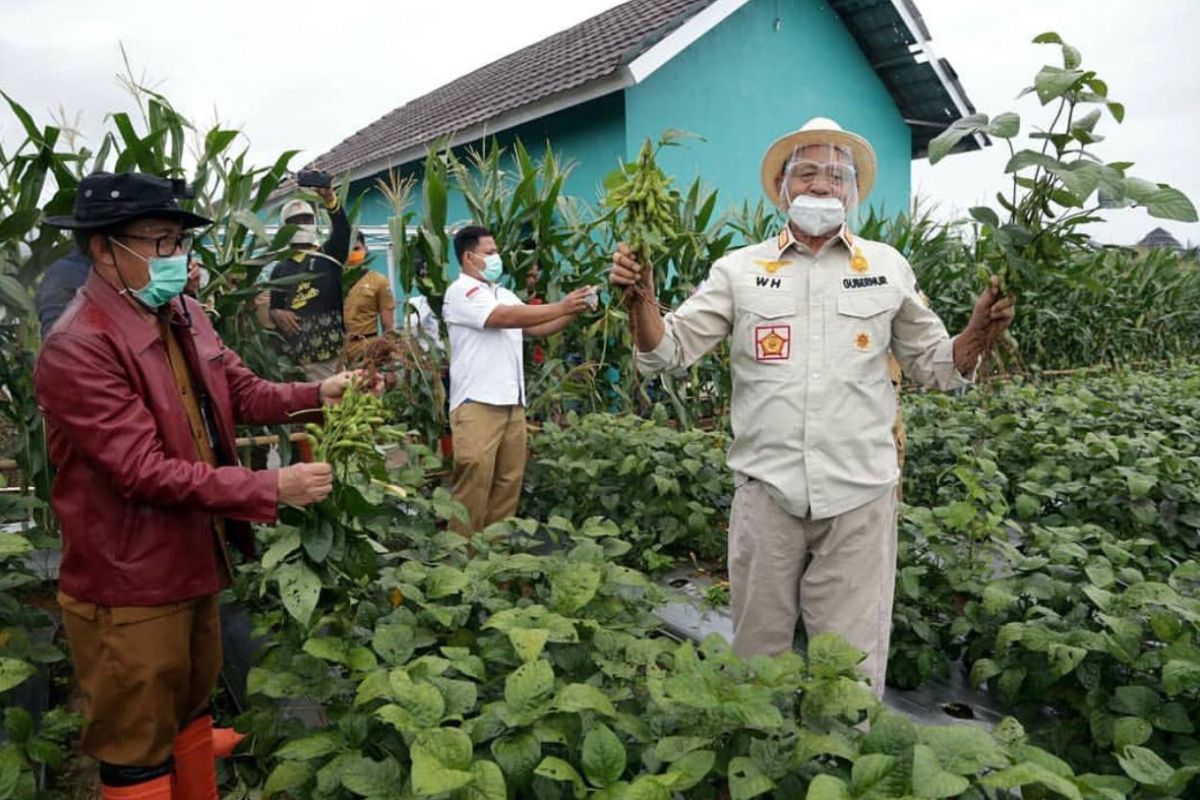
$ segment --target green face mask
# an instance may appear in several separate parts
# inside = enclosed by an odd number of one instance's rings
[[[109,240],[148,263],[150,270],[150,281],[142,288],[128,290],[136,299],[151,309],[157,309],[182,293],[186,287],[189,261],[189,253],[183,253],[167,257],[157,257],[147,258],[117,241]]]
[[[157,257],[149,259],[150,273],[150,281],[146,286],[133,292],[135,298],[152,308],[158,308],[181,294],[186,286],[189,260],[188,253],[167,257]]]
[[[502,258],[498,253],[488,255],[484,257],[484,267],[482,271],[482,275],[487,282],[494,283],[500,278],[503,273],[503,265]]]

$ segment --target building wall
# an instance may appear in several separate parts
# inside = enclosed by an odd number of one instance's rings
[[[659,163],[683,185],[699,174],[708,186],[719,189],[718,208],[728,208],[748,199],[752,205],[764,198],[758,178],[762,155],[777,137],[796,129],[813,116],[831,117],[844,127],[864,135],[875,147],[879,163],[877,184],[867,202],[891,215],[909,207],[911,135],[891,97],[838,16],[821,0],[752,0],[640,83],[626,91],[627,158],[634,158],[645,136],[655,138],[671,127],[701,135],[706,139],[664,150]]]

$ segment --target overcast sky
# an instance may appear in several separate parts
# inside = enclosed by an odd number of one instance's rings
[[[252,2],[237,0],[153,2],[149,0],[0,0],[0,87],[44,121],[61,109],[93,137],[108,110],[129,106],[115,75],[122,69],[118,43],[123,42],[134,65],[190,117],[204,124],[218,118],[244,130],[253,156],[264,164],[286,148],[303,148],[300,164],[396,107],[486,63],[618,4],[612,0],[406,0]],[[1057,48],[1029,43],[1040,31],[1056,30],[1083,52],[1084,67],[1096,70],[1128,112],[1123,126],[1106,117],[1097,131],[1109,137],[1096,152],[1108,161],[1135,161],[1134,175],[1175,185],[1200,203],[1200,174],[1195,151],[1200,122],[1200,59],[1195,34],[1200,28],[1200,0],[915,0],[929,27],[935,51],[952,63],[973,103],[984,113],[1018,110],[1024,123],[1049,121],[1034,98],[1014,99],[1043,63],[1060,64]],[[913,192],[938,204],[940,215],[949,216],[990,199],[1002,187],[1007,148],[993,147],[981,153],[954,156],[933,167],[923,160],[913,163]],[[1092,231],[1103,242],[1133,243],[1158,223],[1184,242],[1200,242],[1200,224],[1160,223],[1140,211],[1121,211]],[[0,141],[12,143],[15,123],[5,109],[0,111]]]

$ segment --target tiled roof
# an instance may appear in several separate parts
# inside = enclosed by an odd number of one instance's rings
[[[1165,248],[1182,249],[1180,242],[1171,234],[1161,227],[1156,227],[1143,237],[1143,239],[1137,245],[1152,248]]]
[[[338,174],[427,143],[444,135],[470,127],[548,97],[613,74],[714,0],[631,0],[500,59],[393,110],[380,119],[346,139],[315,160],[314,167]]]
[[[397,165],[413,158],[412,153],[441,137],[475,127],[546,100],[616,76],[618,72],[716,0],[631,0],[498,60],[391,111],[315,159],[311,165],[338,175],[375,165]],[[962,114],[953,99],[957,96],[968,114],[974,111],[949,63],[940,59],[941,78],[932,66],[914,57],[917,40],[892,0],[829,0],[889,91],[912,131],[912,157],[924,156],[928,141]],[[912,0],[897,0],[916,24],[923,39],[929,36]],[[966,136],[956,150],[978,149],[979,140]]]

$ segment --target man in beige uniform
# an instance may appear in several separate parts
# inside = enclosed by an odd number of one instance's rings
[[[770,146],[762,165],[762,184],[770,200],[789,215],[789,224],[775,239],[738,250],[717,261],[701,288],[665,320],[658,312],[650,266],[639,266],[623,244],[616,253],[610,281],[617,286],[642,285],[635,308],[639,368],[646,373],[684,369],[731,335],[734,440],[727,458],[737,480],[730,518],[729,560],[736,652],[746,655],[790,650],[801,609],[808,636],[835,631],[867,654],[862,668],[877,695],[882,695],[890,633],[896,550],[895,485],[899,474],[892,432],[897,404],[888,370],[889,347],[911,379],[947,390],[968,384],[987,345],[1012,321],[1014,299],[1002,296],[994,282],[982,293],[966,330],[951,339],[939,318],[921,300],[912,268],[894,248],[854,237],[844,222],[873,185],[877,162],[868,141],[820,117]]]

